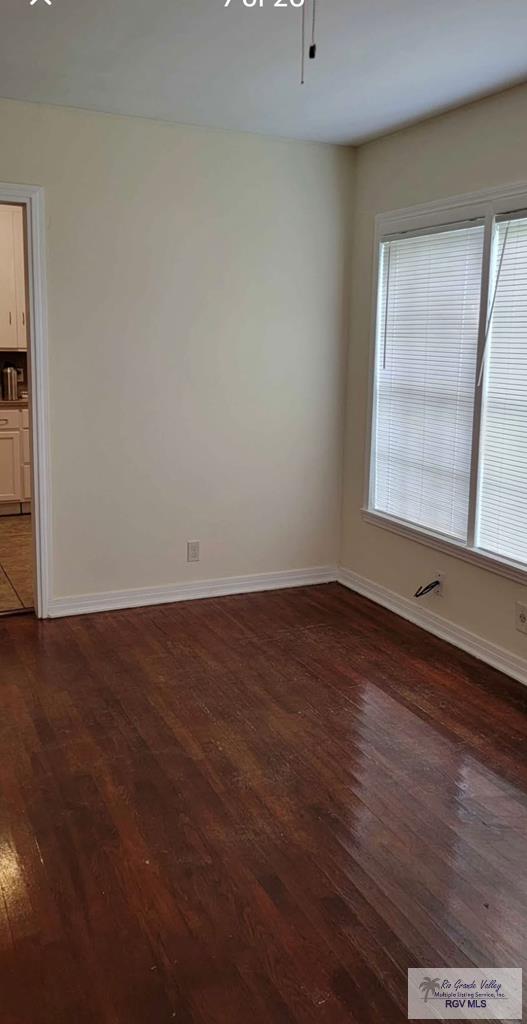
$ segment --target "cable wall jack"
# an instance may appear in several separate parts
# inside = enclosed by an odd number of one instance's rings
[[[424,586],[420,586],[414,595],[415,598],[420,598],[433,593],[437,595],[442,593],[442,585],[443,581],[442,574],[438,573],[433,581]]]

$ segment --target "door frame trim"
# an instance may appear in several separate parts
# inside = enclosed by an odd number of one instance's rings
[[[48,337],[46,269],[44,189],[40,186],[0,183],[0,202],[22,205],[26,208],[29,315],[29,340],[28,347],[31,378],[30,390],[31,466],[35,596],[35,612],[38,618],[48,618],[52,589],[52,559],[51,502]]]

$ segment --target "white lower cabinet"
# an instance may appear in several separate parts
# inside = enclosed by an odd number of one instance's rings
[[[24,409],[11,409],[0,406],[0,503],[7,502],[24,502],[29,500],[31,496],[31,464],[28,411]]]
[[[22,500],[26,501],[30,500],[31,496],[31,466],[27,464],[22,466]]]
[[[21,499],[21,467],[20,430],[8,430],[0,428],[0,501],[16,501]]]

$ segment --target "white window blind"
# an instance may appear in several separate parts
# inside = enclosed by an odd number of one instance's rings
[[[482,412],[479,492],[476,541],[482,549],[527,564],[527,217],[520,218],[502,221],[496,224],[494,246],[494,280],[491,285],[492,311],[488,343]]]
[[[372,508],[388,515],[459,540],[466,540],[467,534],[474,401],[484,237],[484,225],[476,223],[470,226],[436,230],[381,243],[374,396],[374,429],[372,451]]]

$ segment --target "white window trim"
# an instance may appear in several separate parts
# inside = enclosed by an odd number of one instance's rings
[[[527,209],[527,182],[485,190],[377,215],[375,219],[370,344],[369,381],[365,460],[365,482],[362,515],[364,521],[521,583],[527,585],[527,566],[484,551],[474,546],[477,484],[480,435],[482,387],[475,387],[475,396],[472,445],[468,530],[467,545],[375,510],[373,506],[373,479],[374,397],[380,244],[394,236],[436,227],[442,227],[481,218],[485,223],[480,328],[478,341],[477,370],[478,377],[483,356],[488,302],[490,260],[489,256],[494,222],[497,216]]]

